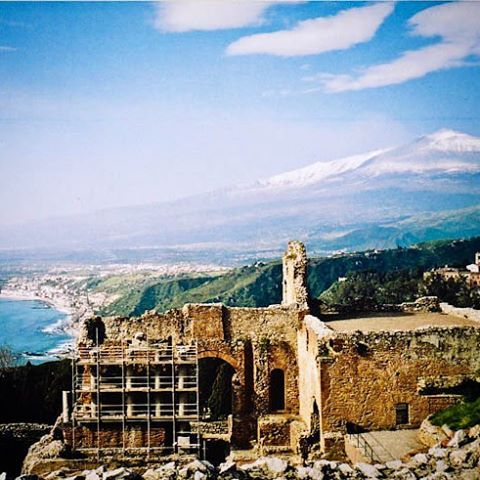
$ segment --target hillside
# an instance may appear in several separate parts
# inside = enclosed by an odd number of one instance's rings
[[[427,213],[413,216],[391,222],[367,225],[349,229],[345,232],[337,234],[332,238],[324,238],[321,232],[313,232],[309,245],[311,249],[328,251],[333,249],[344,250],[363,250],[379,248],[394,248],[398,246],[407,247],[418,243],[448,238],[466,238],[480,235],[480,206],[478,206],[455,210],[450,210],[438,213]]]
[[[111,315],[124,315],[137,316],[148,310],[154,309],[161,311],[181,306],[189,302],[221,302],[230,306],[265,306],[281,302],[281,260],[265,264],[261,263],[234,269],[222,275],[171,279],[154,282],[146,285],[124,285],[122,295],[101,313]],[[463,266],[471,262],[475,252],[480,250],[480,236],[466,240],[446,240],[423,243],[410,248],[399,248],[381,251],[369,251],[337,255],[325,258],[313,258],[309,260],[308,281],[311,298],[317,298],[340,278],[353,272],[374,271],[379,273],[398,272],[409,270],[420,272],[446,264]],[[102,284],[98,284],[95,289],[102,290]]]
[[[153,283],[143,287],[137,285],[123,286],[125,293],[101,312],[107,315],[122,315],[137,316],[148,310],[154,309],[160,311],[181,307],[186,303],[192,302],[203,303],[221,302],[231,306],[266,306],[272,303],[278,303],[281,298],[281,263],[270,263],[243,267],[232,270],[225,274],[206,277],[168,279]],[[96,287],[97,291],[103,288],[101,284]]]

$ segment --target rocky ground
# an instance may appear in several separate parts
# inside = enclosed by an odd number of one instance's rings
[[[178,479],[209,480],[242,480],[265,479],[292,480],[334,480],[353,479],[357,480],[380,479],[414,480],[418,479],[431,480],[480,480],[480,424],[467,431],[459,430],[450,437],[433,446],[426,453],[418,453],[410,458],[373,465],[362,463],[352,466],[346,463],[322,460],[302,465],[293,465],[281,458],[271,457],[262,457],[252,463],[240,465],[227,461],[216,468],[207,461],[194,460],[188,463],[171,462],[154,468],[136,468],[132,470],[123,467],[112,469],[102,466],[94,470],[86,470],[79,472],[64,470],[58,470],[43,476],[44,480],[174,480]],[[22,475],[16,480],[41,480],[37,475]],[[0,480],[8,480],[6,474],[1,474]]]

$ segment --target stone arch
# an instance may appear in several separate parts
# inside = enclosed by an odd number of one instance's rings
[[[198,360],[199,370],[198,369],[199,385],[199,395],[198,399],[201,412],[204,420],[225,420],[229,415],[233,413],[233,377],[236,372],[232,365],[218,356],[207,356]]]
[[[218,358],[223,360],[235,369],[237,373],[239,370],[239,366],[238,362],[235,358],[228,354],[224,352],[217,350],[206,350],[198,352],[198,359],[211,358]]]
[[[209,359],[207,358],[221,359],[233,368],[234,372],[232,379],[232,411],[233,415],[238,417],[245,414],[247,404],[245,390],[245,374],[243,362],[239,359],[235,358],[231,353],[220,349],[204,347],[206,349],[198,351],[198,359]]]

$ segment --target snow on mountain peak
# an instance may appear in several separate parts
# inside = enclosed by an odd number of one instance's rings
[[[345,181],[346,177],[359,179],[363,182],[368,178],[372,179],[387,175],[440,173],[473,172],[480,172],[480,156],[471,154],[480,153],[480,138],[449,129],[442,129],[432,133],[418,138],[412,142],[402,146],[378,150],[325,162],[317,162],[302,168],[276,175],[249,185],[245,185],[247,190],[260,188],[268,190],[285,189],[296,189],[320,183],[327,184],[340,180]]]
[[[367,153],[347,157],[331,161],[323,162],[318,162],[299,169],[283,173],[258,182],[258,186],[275,188],[278,187],[288,187],[292,186],[299,187],[308,185],[351,171],[355,170],[360,167],[373,158],[389,150],[390,149],[374,150]]]
[[[425,147],[432,150],[447,152],[480,152],[480,138],[469,135],[464,133],[449,129],[442,129],[430,134],[422,137],[417,141]]]

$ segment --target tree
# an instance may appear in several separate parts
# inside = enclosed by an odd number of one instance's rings
[[[17,356],[13,351],[11,347],[5,344],[0,345],[0,376],[3,376],[4,373],[10,369],[16,366],[18,360]]]
[[[386,272],[374,271],[365,271],[353,272],[347,275],[346,279],[335,283],[330,289],[323,293],[321,297],[327,304],[347,307],[352,310],[363,311],[374,310],[378,305],[389,304],[398,304],[403,302],[415,300],[418,296],[419,285],[421,281],[422,272],[418,269],[405,269]]]
[[[436,273],[433,273],[426,278],[423,287],[423,294],[427,295],[436,296],[442,301],[453,305],[457,307],[465,307],[480,308],[480,293],[478,287],[472,286],[463,275],[456,278],[449,278],[447,279],[440,274]]]
[[[211,418],[215,420],[226,417],[227,415],[231,413],[231,404],[232,400],[231,385],[233,370],[231,366],[225,363],[218,368],[215,380],[213,384],[211,394],[208,400],[207,404],[211,414]]]

